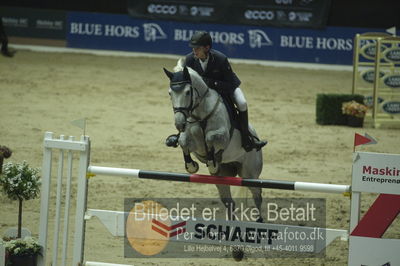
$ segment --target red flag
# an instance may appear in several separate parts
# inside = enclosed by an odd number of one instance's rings
[[[365,132],[365,136],[363,136],[357,133],[355,133],[354,144],[354,148],[359,145],[376,144],[377,142],[374,138],[370,136],[366,133]]]
[[[361,135],[357,133],[355,133],[354,144],[354,146],[362,145],[368,143],[372,141],[368,138]]]

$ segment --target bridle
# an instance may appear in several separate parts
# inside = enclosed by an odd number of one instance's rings
[[[181,113],[184,115],[185,119],[186,121],[188,117],[192,117],[192,114],[195,109],[200,105],[207,95],[210,89],[208,87],[206,91],[203,95],[200,95],[200,93],[197,89],[193,87],[190,81],[180,81],[178,82],[171,82],[171,87],[174,86],[183,86],[186,84],[190,84],[190,103],[188,106],[182,107],[177,107],[173,106],[173,109],[174,113]],[[196,98],[200,98],[200,100],[195,103],[194,95],[194,91],[198,97]]]

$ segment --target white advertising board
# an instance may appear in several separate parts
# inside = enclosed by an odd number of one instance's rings
[[[398,239],[386,239],[363,237],[354,236],[350,236],[349,255],[350,253],[348,265],[351,266],[369,265],[384,266],[389,266],[400,265],[400,258],[399,254],[400,240]]]
[[[364,152],[355,152],[353,156],[352,183],[352,191],[359,192],[383,193],[400,195],[400,155],[394,154],[388,154]]]

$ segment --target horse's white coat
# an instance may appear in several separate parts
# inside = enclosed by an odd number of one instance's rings
[[[189,67],[187,68],[191,80],[191,84],[187,84],[183,90],[177,91],[170,90],[171,100],[174,107],[185,107],[190,106],[191,99],[193,96],[193,106],[197,106],[194,110],[190,111],[175,113],[175,124],[181,132],[179,139],[179,144],[183,151],[184,155],[189,156],[193,153],[201,162],[207,163],[211,175],[234,176],[238,175],[244,178],[248,178],[257,179],[261,173],[263,165],[262,151],[253,150],[247,153],[242,147],[240,133],[236,128],[231,138],[229,133],[231,126],[228,113],[226,108],[222,101],[221,96],[214,89],[209,89],[199,74]],[[233,202],[229,186],[217,185],[222,201],[226,204]],[[257,207],[261,207],[261,188],[250,188]],[[214,150],[214,156],[218,165],[216,170],[213,165],[207,158],[207,151]],[[179,72],[184,70],[184,64],[183,59],[180,59],[174,68],[174,72]],[[192,173],[195,168],[191,162],[185,162],[185,166],[188,171]],[[193,95],[188,98],[188,92],[191,85],[193,88]],[[200,122],[206,118],[205,129],[201,127]],[[218,156],[218,152],[222,152],[222,156]],[[256,131],[250,128],[254,135]],[[176,106],[177,102],[180,106]]]

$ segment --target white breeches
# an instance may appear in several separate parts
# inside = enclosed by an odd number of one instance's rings
[[[234,101],[236,106],[237,106],[237,109],[241,112],[247,111],[247,102],[243,93],[241,89],[239,88],[240,87],[236,88],[233,94]]]

